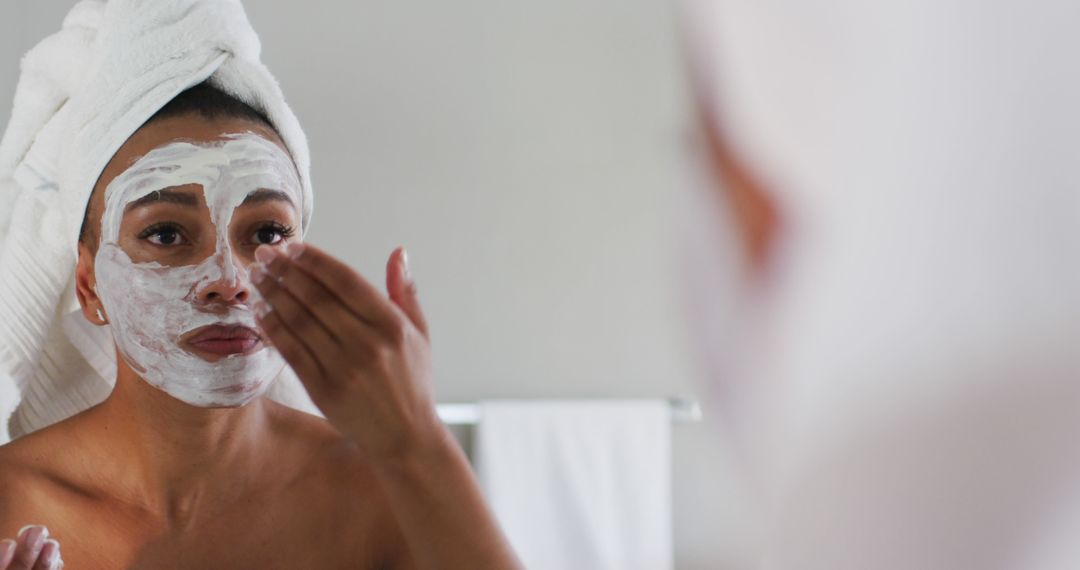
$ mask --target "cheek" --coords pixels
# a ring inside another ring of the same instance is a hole
[[[176,320],[172,317],[189,313],[193,299],[193,293],[199,285],[213,278],[207,269],[209,264],[180,267],[166,267],[158,263],[136,264],[116,245],[106,244],[98,254],[96,261],[99,295],[111,315],[115,315],[114,321],[121,325],[132,324],[144,328],[157,328]]]

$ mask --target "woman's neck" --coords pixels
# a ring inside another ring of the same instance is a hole
[[[106,469],[119,479],[116,488],[124,490],[121,499],[159,515],[168,526],[181,526],[214,515],[241,498],[250,476],[266,466],[268,406],[263,397],[239,408],[199,408],[176,399],[145,382],[118,357],[118,377],[113,391],[107,399],[93,410],[100,437],[99,441],[112,465]]]

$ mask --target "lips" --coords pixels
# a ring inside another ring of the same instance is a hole
[[[199,351],[219,356],[227,356],[235,354],[249,354],[258,350],[262,347],[261,337],[251,328],[241,325],[209,325],[192,331],[184,342]]]

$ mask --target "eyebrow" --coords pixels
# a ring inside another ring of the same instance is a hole
[[[188,192],[166,189],[161,189],[152,192],[129,203],[125,208],[125,212],[154,203],[164,202],[193,207],[198,206],[198,200],[196,196]]]
[[[243,206],[252,205],[269,201],[282,201],[287,203],[295,208],[295,205],[288,194],[280,190],[264,189],[258,189],[248,194],[241,204]]]
[[[161,189],[152,192],[128,204],[125,208],[125,212],[154,203],[171,203],[191,207],[198,206],[198,199],[193,193],[167,189]],[[292,200],[287,193],[278,190],[264,189],[259,189],[248,194],[241,205],[252,205],[269,201],[283,201],[295,207]]]

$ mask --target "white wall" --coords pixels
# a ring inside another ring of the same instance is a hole
[[[309,239],[345,259],[371,278],[381,281],[386,257],[396,244],[407,245],[433,332],[439,399],[465,402],[488,397],[699,395],[678,297],[678,258],[670,220],[681,186],[681,142],[691,121],[671,7],[665,0],[466,0],[455,2],[247,1],[249,14],[263,41],[265,61],[277,75],[311,138],[316,192],[315,218]],[[733,545],[742,540],[741,503],[707,426],[678,426],[675,436],[675,528],[678,568],[720,568],[734,560]],[[58,26],[69,2],[9,0],[0,4],[0,107],[9,109],[20,54]]]

